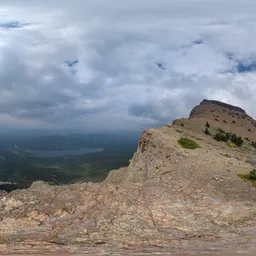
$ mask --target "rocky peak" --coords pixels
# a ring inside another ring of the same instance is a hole
[[[246,114],[245,110],[239,107],[235,106],[222,102],[211,100],[203,100],[199,105],[193,108],[190,114],[189,119],[191,121],[192,127],[196,127],[198,123],[199,129],[203,128],[201,126],[205,124],[205,122],[210,122],[214,127],[219,128],[227,132],[231,132],[236,134],[242,137],[247,138],[254,141],[256,140],[255,136],[256,130],[256,122],[253,118]]]
[[[246,115],[246,112],[242,108],[228,104],[223,102],[212,100],[208,100],[204,99],[199,105],[192,109],[190,116],[191,118],[194,117],[201,115],[210,111],[213,112],[213,111],[228,112],[231,114],[234,113],[234,114],[238,114],[242,116]]]

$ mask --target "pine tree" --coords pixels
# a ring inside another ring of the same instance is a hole
[[[206,128],[204,132],[206,135],[210,135],[210,133],[207,127]]]

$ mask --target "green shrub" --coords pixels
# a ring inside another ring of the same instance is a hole
[[[207,127],[206,128],[204,132],[206,135],[211,135]]]
[[[218,141],[222,141],[221,133],[216,133],[214,137],[214,139]]]
[[[49,181],[46,183],[50,186],[56,186],[56,182],[55,184],[53,181]]]
[[[232,157],[228,154],[225,154],[225,157],[230,158]]]
[[[221,141],[228,142],[229,140],[236,145],[236,146],[241,147],[243,143],[243,139],[235,134],[227,133],[225,133],[225,131],[221,129],[218,129],[218,133],[215,134],[214,139],[218,141]]]
[[[248,176],[249,179],[252,180],[256,181],[256,169],[255,169],[251,171]]]
[[[227,142],[229,140],[230,136],[230,134],[228,133],[223,133],[219,132],[215,134],[214,139],[218,141],[222,141]]]
[[[224,135],[225,131],[223,129],[219,128],[217,130],[219,133],[223,133]]]
[[[237,136],[236,134],[232,134],[231,137],[231,142],[232,142],[239,147],[241,147],[243,143],[243,139],[242,138]]]
[[[226,138],[228,141],[231,137],[231,133],[225,133]]]
[[[178,141],[178,143],[181,147],[189,149],[196,149],[201,147],[194,141],[190,139],[181,137]]]
[[[237,176],[241,178],[244,182],[249,182],[253,185],[252,186],[256,188],[256,169],[252,170],[249,174],[237,174]]]

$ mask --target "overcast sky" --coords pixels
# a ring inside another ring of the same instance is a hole
[[[168,123],[178,117],[187,117],[192,107],[196,105],[205,98],[223,101],[244,108],[252,117],[256,117],[256,0],[250,0],[121,0],[39,0],[0,0],[0,127],[59,129],[64,128],[76,128],[84,131],[121,130],[138,130]]]

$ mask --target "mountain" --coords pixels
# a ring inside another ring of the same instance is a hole
[[[35,182],[28,190],[17,190],[10,193],[0,192],[0,251],[28,253],[65,250],[67,252],[88,252],[98,256],[102,252],[109,253],[114,250],[117,255],[135,255],[140,252],[148,253],[186,252],[207,253],[213,248],[218,252],[246,250],[254,249],[256,245],[256,169],[255,165],[256,155],[256,122],[241,108],[217,101],[204,100],[192,110],[189,118],[174,120],[172,124],[154,129],[144,130],[138,142],[138,147],[128,167],[111,171],[104,182],[95,184],[83,183],[64,186],[51,186],[41,181]]]

